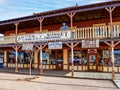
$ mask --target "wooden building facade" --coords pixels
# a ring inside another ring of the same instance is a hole
[[[23,45],[33,45],[33,56],[32,67],[35,68],[40,68],[41,72],[41,74],[43,69],[56,70],[72,70],[72,72],[77,71],[86,71],[115,72],[119,73],[120,71],[120,2],[118,1],[109,1],[111,2],[107,2],[94,4],[82,6],[75,6],[56,10],[39,13],[34,13],[33,15],[19,18],[2,21],[0,21],[0,33],[4,34],[4,36],[0,36],[0,40],[1,58],[4,58],[4,67],[9,67],[16,68],[16,71],[18,71],[18,68],[28,68],[29,66],[30,55],[27,54],[27,50],[23,50]],[[68,30],[61,30],[61,26],[64,21],[68,27]]]

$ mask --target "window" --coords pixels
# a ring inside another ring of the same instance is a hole
[[[116,50],[115,49],[114,54],[115,66],[120,66],[120,50]]]
[[[51,53],[47,54],[44,50],[42,53],[42,63],[45,64],[56,64],[55,55],[55,51],[52,51],[51,49]]]
[[[22,63],[20,64],[24,63],[22,64],[28,64],[30,60],[30,57],[24,52],[18,52],[18,63]],[[8,59],[8,63],[15,63],[16,61],[16,52],[12,51],[10,53],[9,51]],[[33,60],[32,59],[32,61],[33,61]]]
[[[84,57],[86,57],[86,53],[83,51],[78,50],[74,50],[74,64],[77,65],[82,65],[83,63],[83,65],[87,64],[86,58]],[[70,50],[69,55],[69,64],[71,64],[72,63],[71,52]]]

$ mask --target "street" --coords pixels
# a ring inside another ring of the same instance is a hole
[[[86,79],[70,78],[56,77],[44,76],[32,75],[30,78],[29,75],[14,74],[6,73],[0,73],[0,90],[83,90],[81,89],[88,90],[115,90],[117,89],[115,85],[114,85],[112,81],[108,80],[98,80]]]

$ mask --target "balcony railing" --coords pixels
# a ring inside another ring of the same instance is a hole
[[[110,38],[111,36],[111,30],[113,30],[113,34],[112,32],[113,36],[114,37],[116,37],[114,38],[119,37],[119,32],[120,34],[119,30],[120,31],[119,25],[113,25],[111,26],[107,26],[93,27],[79,28],[75,30],[75,34],[74,38],[77,39],[93,39],[91,38],[95,39],[93,38],[99,39]]]
[[[34,33],[22,35],[18,35],[17,37],[17,41],[18,43],[29,42],[42,42],[55,41],[62,40],[60,41],[67,40],[76,40],[91,39],[102,39],[111,38],[112,35],[114,38],[118,38],[120,33],[120,26],[118,25],[113,25],[111,26],[109,25],[107,26],[93,27],[79,28],[72,30],[61,31],[61,30],[47,32],[37,33],[38,34]],[[1,36],[0,39],[0,44],[6,44],[15,43],[15,36]],[[112,29],[112,33],[111,35],[111,31]]]

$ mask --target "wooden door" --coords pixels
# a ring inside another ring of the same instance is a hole
[[[63,50],[56,50],[56,64],[57,70],[63,70]]]
[[[91,49],[90,51],[89,49],[88,56],[88,61],[87,59],[88,63],[88,70],[91,71],[97,71],[98,69],[98,56],[97,49]]]

